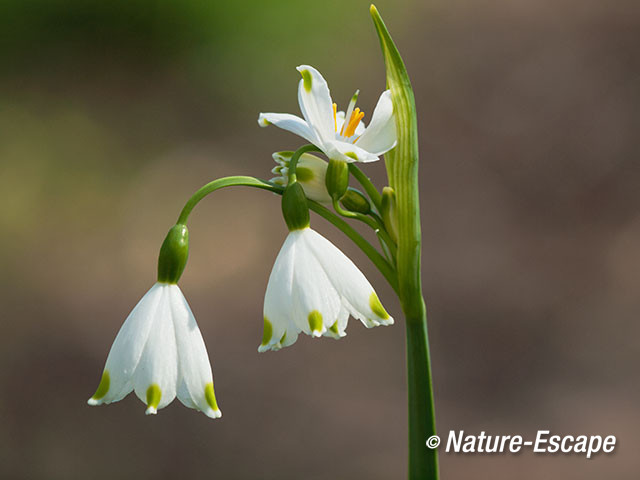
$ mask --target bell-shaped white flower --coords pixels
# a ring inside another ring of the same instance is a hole
[[[173,401],[176,396],[186,406],[201,411],[211,418],[219,418],[221,414],[215,398],[212,373],[205,345],[194,316],[179,287],[175,284],[158,282],[147,292],[128,316],[115,339],[106,362],[103,375],[97,391],[88,401],[89,405],[107,404],[121,400],[132,391],[147,405],[146,414],[153,414]]]
[[[299,158],[296,169],[296,174],[297,180],[302,187],[307,198],[322,203],[331,203],[331,198],[326,188],[325,180],[328,164],[325,160],[309,153],[303,153]],[[272,157],[278,165],[272,169],[272,173],[278,175],[269,181],[282,186],[287,186],[289,179],[289,162],[294,153],[293,151],[274,152]]]
[[[285,241],[277,257],[269,279],[264,301],[264,332],[259,351],[276,350],[294,343],[301,331],[316,338],[323,335],[338,338],[345,336],[349,315],[360,320],[367,327],[393,324],[393,320],[384,309],[370,283],[350,259],[328,240],[308,227],[291,231]]]
[[[271,124],[300,136],[318,147],[330,159],[348,162],[369,162],[378,160],[379,156],[392,149],[397,141],[393,107],[390,90],[383,91],[375,108],[369,125],[365,127],[362,121],[365,114],[355,107],[358,91],[353,95],[346,112],[337,110],[337,105],[333,103],[327,83],[320,73],[314,67],[303,65],[296,68],[302,75],[298,89],[298,101],[304,119],[291,114],[271,113],[261,113],[258,120],[259,125],[265,127]]]

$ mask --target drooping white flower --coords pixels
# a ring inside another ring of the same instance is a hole
[[[96,393],[88,400],[89,405],[107,404],[121,400],[132,391],[147,405],[146,414],[153,414],[173,401],[176,396],[186,406],[201,411],[211,418],[219,418],[221,414],[215,398],[212,373],[205,345],[194,316],[178,285],[158,282],[147,292],[127,317],[112,346],[106,362],[102,378]]]
[[[327,203],[331,203],[331,198],[328,192],[325,184],[325,180],[328,164],[325,160],[309,153],[303,153],[299,159],[296,168],[296,174],[297,180],[302,187],[307,198],[318,202]],[[294,152],[290,151],[274,152],[272,157],[278,165],[272,169],[272,173],[279,175],[269,180],[277,185],[287,186],[289,179],[289,162]]]
[[[277,257],[269,279],[264,301],[264,329],[262,342],[258,349],[261,353],[269,349],[276,350],[294,343],[301,331],[316,338],[323,335],[338,338],[345,336],[349,315],[360,320],[367,327],[393,324],[393,320],[382,306],[373,288],[362,273],[349,258],[328,240],[308,227],[290,231]]]
[[[358,91],[354,94],[345,113],[337,110],[337,105],[333,103],[327,83],[320,73],[314,67],[303,65],[296,68],[302,75],[298,88],[298,101],[304,119],[291,114],[271,113],[261,113],[258,120],[259,125],[265,127],[271,124],[300,136],[323,151],[329,159],[351,162],[369,162],[378,160],[379,156],[392,149],[396,144],[397,139],[390,89],[381,94],[372,116],[371,121],[366,128],[362,120],[365,114],[355,107]]]

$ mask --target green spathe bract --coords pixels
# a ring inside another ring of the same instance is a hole
[[[189,236],[187,227],[183,224],[175,224],[169,231],[160,249],[158,264],[158,281],[162,283],[176,284],[180,278],[185,268],[188,259],[189,243]]]
[[[396,148],[386,154],[386,166],[390,185],[395,192],[395,219],[397,223],[397,257],[398,293],[401,305],[406,318],[407,338],[407,368],[409,407],[409,480],[438,479],[438,467],[437,450],[425,448],[425,440],[436,433],[426,318],[426,310],[421,287],[421,236],[418,188],[418,132],[414,96],[404,63],[377,9],[372,5],[370,10],[379,38],[386,66],[387,86],[391,91],[398,138]]]

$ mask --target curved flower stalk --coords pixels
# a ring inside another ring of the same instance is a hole
[[[300,331],[313,337],[328,336],[338,339],[345,336],[349,315],[360,320],[367,328],[382,325],[392,325],[394,321],[383,307],[372,286],[351,260],[328,240],[309,227],[290,231],[277,257],[269,279],[264,302],[264,330],[262,342],[257,351],[277,350],[295,343]]]
[[[96,392],[88,401],[89,405],[107,404],[121,400],[132,391],[147,405],[146,414],[156,414],[158,409],[164,408],[177,397],[185,406],[201,411],[210,418],[218,418],[222,415],[215,398],[212,372],[204,342],[192,311],[177,284],[176,271],[181,269],[166,264],[179,264],[182,260],[184,245],[175,245],[186,240],[186,226],[176,226],[170,231],[164,244],[159,265],[159,281],[146,293],[128,316],[115,339],[108,356],[100,384]]]
[[[298,88],[298,101],[304,119],[291,114],[273,113],[260,113],[258,121],[260,126],[265,127],[271,124],[300,136],[319,148],[329,159],[347,162],[370,162],[378,160],[380,156],[393,148],[397,141],[391,93],[388,89],[382,93],[373,112],[370,124],[366,128],[363,121],[364,113],[355,107],[359,92],[353,95],[346,112],[337,110],[337,104],[333,103],[327,83],[319,71],[309,65],[302,65],[296,68],[302,75]]]

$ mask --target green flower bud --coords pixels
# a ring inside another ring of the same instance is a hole
[[[345,161],[330,159],[326,174],[326,185],[328,192],[332,199],[341,199],[347,190],[349,181],[348,165]]]
[[[396,242],[398,241],[398,228],[396,212],[396,197],[395,190],[387,185],[382,191],[381,208],[381,214],[386,228],[392,239]]]
[[[340,200],[340,201],[344,208],[352,212],[360,213],[366,215],[370,213],[371,209],[371,205],[367,197],[357,190],[349,187],[344,195]]]
[[[188,231],[186,225],[180,224],[175,224],[169,231],[160,249],[158,264],[158,282],[172,284],[176,284],[184,271],[187,262],[189,246]]]
[[[299,230],[309,227],[310,223],[310,219],[307,201],[302,187],[299,182],[295,182],[287,187],[284,192],[282,198],[282,210],[285,221],[290,231]]]

